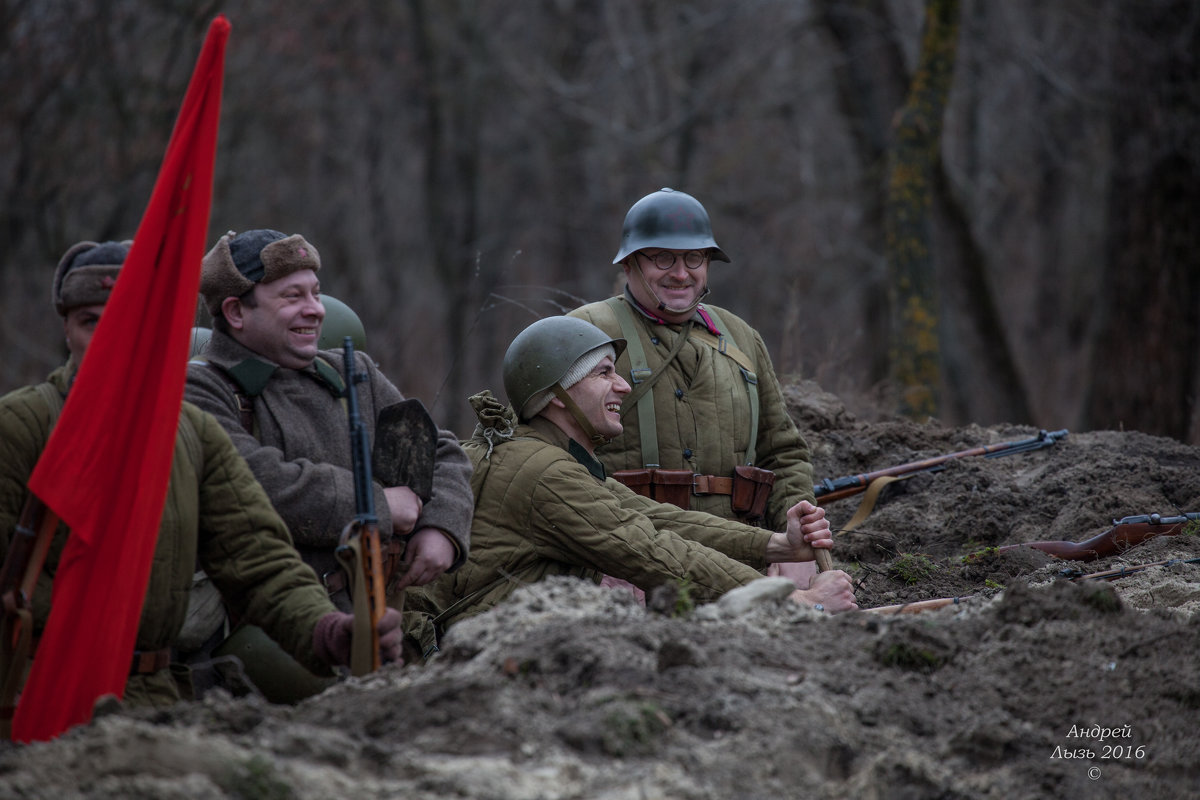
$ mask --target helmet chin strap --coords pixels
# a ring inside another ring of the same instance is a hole
[[[608,442],[608,438],[598,433],[595,428],[575,402],[561,385],[556,383],[552,388],[553,393],[564,405],[588,438],[592,445],[597,447]]]
[[[703,290],[689,306],[682,308],[673,308],[668,306],[662,301],[646,279],[642,269],[639,265],[636,270],[639,279],[648,293],[654,298],[657,303],[657,310],[666,312],[673,315],[685,314],[689,314],[696,309],[701,302],[710,292],[709,288],[706,285]]]

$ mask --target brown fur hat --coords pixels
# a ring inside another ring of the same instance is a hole
[[[73,245],[61,258],[54,275],[51,299],[57,313],[64,318],[70,309],[81,306],[107,303],[119,272],[131,249],[132,241],[127,240],[121,242],[111,241],[103,243],[84,241]]]
[[[207,308],[214,318],[221,316],[221,306],[226,297],[241,297],[258,283],[275,281],[297,271],[308,269],[320,271],[320,257],[317,249],[298,234],[288,235],[270,229],[258,229],[236,234],[231,231],[222,236],[203,259],[200,286]]]

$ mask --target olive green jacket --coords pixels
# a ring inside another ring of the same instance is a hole
[[[689,581],[693,598],[708,602],[731,589],[759,578],[770,532],[647,500],[615,481],[600,478],[603,468],[554,424],[538,416],[527,425],[517,425],[510,438],[485,432],[484,424],[464,446],[475,468],[472,484],[476,497],[471,556],[462,569],[423,588],[424,600],[438,619],[439,628],[498,604],[518,586],[558,575],[569,575],[599,582],[606,573],[646,590],[671,581]]]
[[[344,527],[356,516],[356,501],[347,412],[339,393],[344,383],[343,353],[335,351],[322,352],[322,360],[303,370],[284,369],[264,360],[227,335],[215,330],[200,359],[190,362],[185,397],[215,417],[227,431],[286,522],[304,559],[320,573],[338,568],[334,552]],[[459,551],[452,570],[464,563],[469,549],[471,513],[470,465],[453,431],[438,430],[432,497],[424,506],[416,528],[435,527],[449,534]],[[405,398],[365,354],[357,353],[357,369],[368,377],[358,388],[359,412],[370,439],[374,441],[375,423],[380,410]],[[239,378],[253,404],[254,436],[244,429],[231,383],[214,365]],[[382,485],[375,482],[374,503],[383,539],[391,538],[392,523]]]
[[[312,570],[303,563],[292,546],[289,533],[227,435],[212,417],[185,402],[181,411],[169,485],[135,646],[137,650],[153,651],[171,646],[183,626],[194,573],[198,564],[217,586],[232,614],[261,626],[288,652],[317,675],[331,672],[312,652],[312,630],[321,616],[335,610]],[[42,391],[32,385],[0,397],[0,556],[5,556],[27,494],[26,485],[61,410],[48,404]],[[39,633],[49,613],[52,579],[69,531],[60,524],[34,596],[35,631]],[[63,397],[74,372],[71,362],[50,374],[48,384]],[[147,678],[131,679],[130,685],[152,678],[170,679],[165,670]],[[113,469],[120,469],[119,456],[114,454]]]
[[[688,469],[699,474],[730,477],[735,465],[745,464],[749,446],[751,412],[747,386],[737,362],[706,344],[690,338],[670,364],[664,364],[681,329],[680,325],[659,324],[631,303],[634,320],[651,372],[667,371],[652,386],[660,465],[665,469]],[[754,362],[760,410],[754,466],[770,470],[776,475],[763,525],[773,531],[786,528],[786,510],[801,500],[814,501],[810,449],[789,414],[770,358],[761,336],[736,314],[718,307],[712,307],[728,331],[722,331]],[[598,452],[608,471],[643,468],[637,407],[626,406],[622,411],[623,433]],[[616,317],[605,301],[576,308],[569,315],[585,319],[614,337],[624,337]],[[691,508],[735,520],[728,495],[693,495]],[[619,373],[628,379],[632,373],[628,348],[616,361]],[[630,303],[629,291],[620,301]]]

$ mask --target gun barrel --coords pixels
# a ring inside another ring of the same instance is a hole
[[[950,461],[973,456],[992,458],[1039,449],[1052,445],[1068,435],[1068,430],[1050,432],[1043,430],[1035,437],[1029,439],[992,444],[932,457],[870,472],[831,479],[827,478],[814,485],[814,496],[826,502],[830,502],[865,491],[872,481],[882,477],[899,477],[941,469]]]

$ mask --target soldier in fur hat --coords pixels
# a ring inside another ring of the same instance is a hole
[[[349,664],[353,616],[336,610],[310,568],[299,559],[284,524],[223,429],[211,416],[185,401],[181,409],[170,480],[124,700],[129,704],[161,706],[193,695],[188,670],[176,661],[178,643],[187,618],[189,593],[196,568],[200,567],[220,592],[228,608],[239,617],[262,626],[272,639],[313,675],[332,676],[331,666]],[[26,485],[54,427],[130,249],[131,242],[86,242],[72,246],[59,262],[52,284],[52,305],[62,318],[70,358],[42,384],[18,389],[0,398],[0,557],[5,557],[27,494]],[[32,599],[35,632],[39,631],[49,615],[52,583],[68,530],[59,525]],[[400,657],[400,615],[394,611],[379,624],[386,659],[394,660]],[[113,454],[115,468],[119,468],[119,454]]]
[[[213,334],[201,358],[190,363],[186,397],[216,417],[226,429],[288,525],[306,562],[318,570],[339,607],[349,608],[345,577],[333,554],[343,528],[355,515],[354,477],[344,404],[345,368],[341,351],[318,351],[325,313],[320,292],[321,259],[317,249],[301,235],[259,229],[223,235],[202,261],[201,293],[213,320]],[[438,430],[431,496],[425,501],[407,486],[374,485],[381,538],[404,543],[403,565],[389,590],[393,593],[409,585],[422,585],[461,565],[467,557],[472,506],[469,463],[453,431]],[[360,414],[373,442],[379,412],[405,398],[364,353],[356,353],[356,370],[368,377],[359,390]]]

